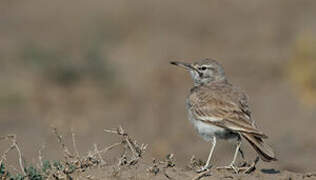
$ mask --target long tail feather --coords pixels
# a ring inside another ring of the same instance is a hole
[[[254,136],[255,135],[245,133],[241,133],[244,138],[249,142],[258,154],[259,156],[262,160],[267,162],[271,161],[275,161],[277,160],[273,151],[271,147],[265,143],[264,142],[262,139],[262,138]]]

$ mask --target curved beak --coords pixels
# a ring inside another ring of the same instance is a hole
[[[181,62],[175,61],[171,61],[170,64],[178,66],[183,68],[187,70],[193,70],[197,72],[199,72],[196,68],[191,65],[192,64]]]

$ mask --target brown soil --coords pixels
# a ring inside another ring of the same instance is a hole
[[[172,167],[164,169],[159,169],[159,173],[158,171],[157,174],[150,172],[150,166],[144,163],[141,163],[132,167],[122,167],[119,171],[115,170],[115,166],[107,166],[103,168],[97,168],[91,169],[81,174],[80,173],[80,177],[89,177],[92,179],[140,179],[138,180],[147,179],[203,179],[207,180],[230,179],[236,179],[251,180],[255,179],[266,180],[294,180],[292,179],[299,180],[304,179],[309,180],[316,179],[316,173],[306,173],[306,174],[287,171],[281,171],[273,169],[258,169],[250,174],[236,174],[229,171],[224,170],[218,171],[220,170],[211,169],[209,173],[201,173],[199,174],[187,167]]]

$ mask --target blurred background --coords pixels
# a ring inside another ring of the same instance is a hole
[[[210,146],[199,137],[187,119],[185,107],[185,98],[193,84],[188,73],[169,64],[172,59],[190,62],[207,57],[217,59],[222,63],[231,82],[241,87],[249,94],[252,112],[259,128],[269,135],[268,143],[273,146],[278,156],[279,161],[271,164],[260,163],[261,167],[268,168],[273,167],[300,172],[315,170],[316,162],[315,150],[316,100],[316,1],[306,0],[265,0],[225,1],[219,0],[189,1],[171,0],[150,1],[106,0],[67,0],[42,1],[36,0],[21,1],[13,0],[0,0],[0,136],[12,133],[16,134],[27,160],[35,161],[39,148],[46,143],[45,158],[62,158],[51,128],[57,127],[71,143],[71,129],[77,134],[77,142],[80,152],[85,152],[95,143],[106,145],[118,140],[113,136],[105,134],[102,129],[110,129],[121,125],[134,137],[141,142],[149,144],[148,156],[159,158],[174,152],[179,166],[186,166],[193,154],[198,158],[207,159]],[[218,142],[213,161],[216,166],[225,165],[231,161],[234,149],[232,145],[226,142]],[[245,142],[243,148],[251,159],[254,155],[253,151]]]

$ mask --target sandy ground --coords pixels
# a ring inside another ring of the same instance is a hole
[[[160,168],[158,173],[156,174],[150,171],[151,166],[141,163],[132,167],[122,167],[119,171],[115,171],[113,166],[107,166],[103,168],[90,169],[82,174],[79,174],[81,178],[85,177],[86,178],[88,177],[92,179],[140,179],[138,180],[147,179],[201,179],[210,180],[227,179],[227,180],[231,179],[240,180],[238,179],[249,180],[257,179],[262,180],[299,180],[304,179],[309,180],[316,179],[316,173],[298,173],[287,171],[281,171],[273,169],[258,169],[253,172],[249,174],[236,174],[229,171],[223,170],[218,170],[212,169],[206,173],[197,173],[191,169],[187,167],[180,167]]]

